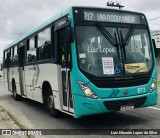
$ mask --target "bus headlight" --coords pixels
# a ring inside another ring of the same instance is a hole
[[[86,84],[80,81],[78,81],[80,87],[85,95],[90,98],[97,99],[98,97]]]
[[[152,83],[149,91],[150,93],[154,91],[156,89],[157,81],[156,77],[155,77]]]

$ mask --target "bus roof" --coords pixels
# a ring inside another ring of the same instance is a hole
[[[26,33],[16,40],[5,47],[4,50],[5,50],[11,47],[12,46],[13,46],[22,41],[26,38],[37,32],[42,29],[49,25],[53,22],[62,17],[68,13],[71,13],[72,8],[81,8],[92,9],[96,9],[107,10],[105,9],[112,10],[126,12],[141,14],[143,13],[141,13],[135,12],[122,10],[116,9],[97,7],[92,7],[82,6],[84,7],[80,6],[72,6],[68,8],[63,10],[63,11],[47,20],[47,21],[43,23],[39,26],[36,27],[30,31]]]
[[[145,15],[143,13],[139,12],[131,11],[127,10],[117,9],[105,7],[99,7],[85,6],[72,6],[72,8],[82,8],[86,9],[84,8],[89,9],[95,9],[106,10],[110,10],[122,12],[125,12],[138,14],[142,14]]]

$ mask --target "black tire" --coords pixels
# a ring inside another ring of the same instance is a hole
[[[15,83],[12,84],[13,96],[16,101],[20,101],[21,100],[21,96],[17,94],[16,86]]]
[[[55,108],[54,101],[54,97],[53,97],[51,88],[47,88],[45,95],[46,94],[45,98],[46,96],[44,104],[46,105],[44,105],[46,109],[47,107],[47,109],[52,117],[57,118],[61,117],[60,116],[60,111],[56,109]]]

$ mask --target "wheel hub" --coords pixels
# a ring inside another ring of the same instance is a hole
[[[48,106],[51,110],[53,107],[53,96],[49,96],[48,101]]]
[[[16,97],[16,91],[15,90],[13,91],[14,97]]]

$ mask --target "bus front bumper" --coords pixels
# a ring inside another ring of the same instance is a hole
[[[157,103],[157,90],[156,90],[151,93],[147,93],[147,94],[133,96],[127,97],[114,98],[102,99],[101,98],[95,99],[88,98],[83,96],[75,95],[74,96],[74,104],[75,116],[73,117],[77,118],[88,115],[100,114],[110,112],[116,111],[120,111],[120,107],[122,106],[129,105],[134,105],[134,108],[139,108],[156,105]]]

